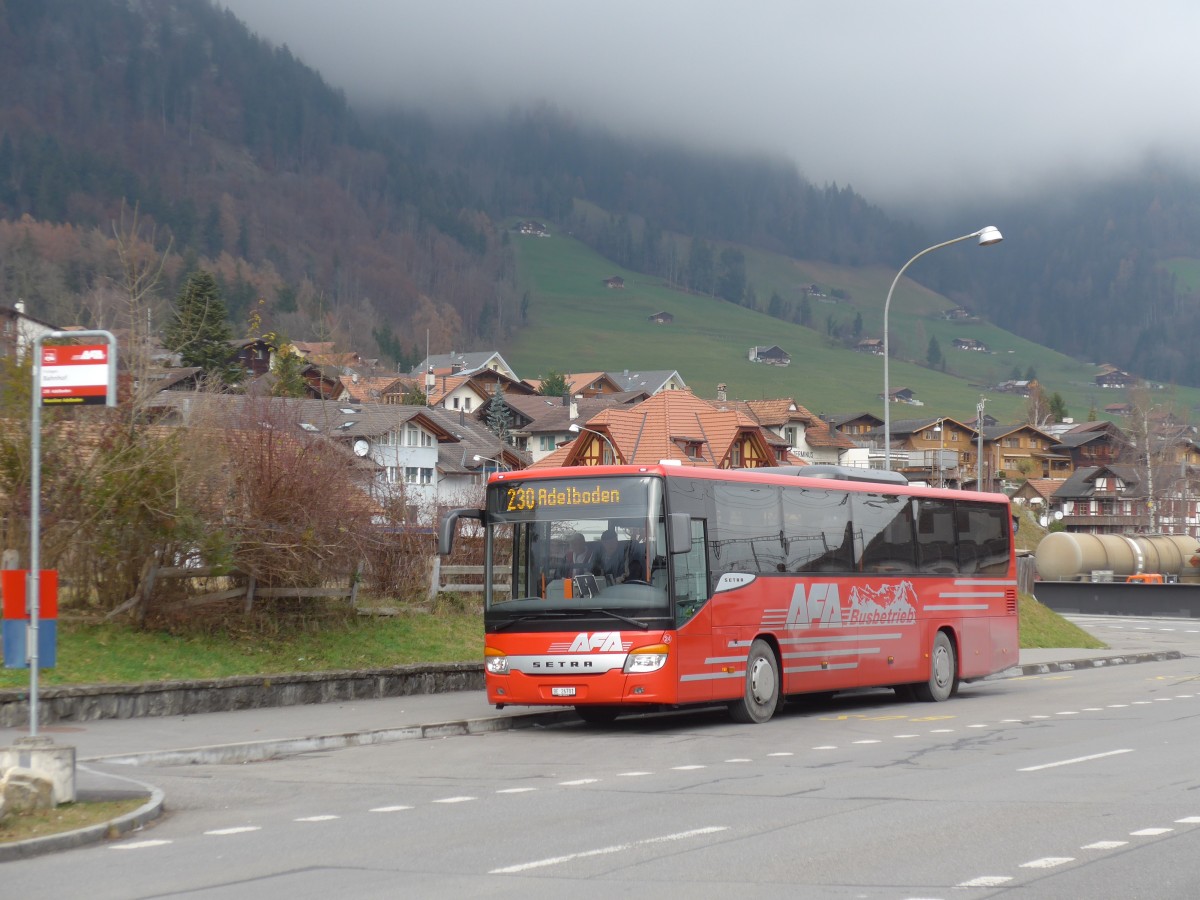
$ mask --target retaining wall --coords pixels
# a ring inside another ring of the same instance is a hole
[[[401,666],[371,670],[252,676],[217,679],[112,685],[38,686],[38,723],[85,722],[99,719],[181,715],[247,709],[483,689],[482,663],[448,663]],[[28,689],[0,690],[0,727],[27,726],[29,718]]]

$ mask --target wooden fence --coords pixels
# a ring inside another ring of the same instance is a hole
[[[485,589],[484,577],[485,567],[481,565],[443,565],[439,557],[435,557],[432,566],[430,593],[430,600],[440,593],[482,593]],[[492,584],[493,592],[509,593],[511,589],[509,582],[509,572],[493,572],[496,579],[503,579]]]

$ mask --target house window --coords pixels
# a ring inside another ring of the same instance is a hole
[[[420,484],[425,485],[429,485],[433,483],[433,468],[423,467],[420,470]]]
[[[397,483],[399,474],[398,467],[392,466],[388,466],[385,470],[386,483],[393,484]]]
[[[418,446],[419,440],[419,430],[413,425],[406,426],[405,435],[405,446]]]
[[[431,433],[424,431],[420,431],[421,445],[423,447],[430,447],[434,446],[434,437]]]
[[[555,437],[551,435],[542,435],[539,439],[539,449],[542,451],[552,451],[555,449],[556,445]]]
[[[465,411],[471,411],[472,406],[472,402],[471,398],[467,397],[468,398],[464,398],[464,407]]]
[[[417,467],[409,466],[405,468],[405,483],[410,484],[414,484],[418,483],[420,469]]]
[[[453,409],[460,409],[460,398],[456,397],[453,400]]]

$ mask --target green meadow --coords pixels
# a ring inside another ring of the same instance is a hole
[[[717,383],[726,383],[730,399],[792,398],[815,413],[882,412],[883,358],[855,352],[825,337],[829,318],[849,329],[857,315],[862,315],[862,337],[881,337],[884,299],[895,273],[881,268],[846,268],[745,249],[748,280],[764,310],[773,292],[798,304],[802,285],[819,284],[827,299],[810,299],[813,328],[802,327],[713,297],[691,295],[667,286],[661,279],[622,269],[574,239],[551,228],[551,237],[513,236],[523,289],[529,292],[527,324],[503,353],[523,378],[558,372],[677,370],[698,396],[714,398]],[[972,418],[981,395],[987,398],[986,411],[1003,423],[1023,420],[1025,402],[1020,397],[987,391],[986,387],[1033,369],[1047,393],[1061,393],[1071,416],[1083,422],[1093,407],[1103,416],[1104,405],[1126,400],[1124,394],[1095,387],[1096,365],[1077,361],[983,321],[949,321],[940,316],[955,303],[905,278],[894,292],[890,314],[891,388],[909,387],[924,406],[893,407],[893,419],[946,415],[962,420]],[[778,345],[792,356],[791,366],[778,368],[748,361],[750,347]],[[1200,401],[1200,389],[1167,388],[1162,398],[1184,412]],[[936,338],[945,359],[945,372],[924,365],[931,336]],[[952,349],[955,337],[976,339],[989,347],[988,353]],[[671,325],[654,325],[648,318],[661,310],[675,316]],[[625,279],[625,289],[609,289],[602,282],[615,275]],[[832,299],[835,288],[847,299]]]

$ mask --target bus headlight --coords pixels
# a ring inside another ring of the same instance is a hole
[[[510,669],[508,657],[504,652],[490,647],[485,647],[485,668],[487,673],[495,675],[505,675],[509,674]]]
[[[651,672],[659,670],[666,664],[669,649],[666,643],[639,648],[628,654],[623,670],[626,674]]]

